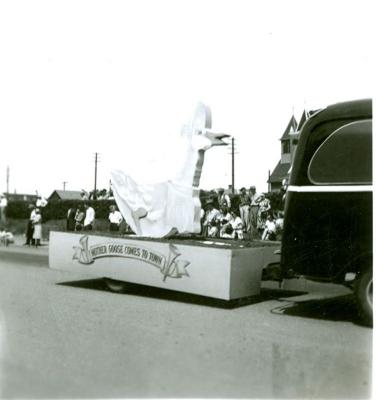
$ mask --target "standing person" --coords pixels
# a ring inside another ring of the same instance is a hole
[[[0,195],[0,220],[4,226],[6,223],[6,213],[7,203],[8,205],[7,199],[5,195]]]
[[[89,193],[83,189],[81,191],[80,197],[81,195],[81,200],[88,200],[89,198]]]
[[[85,213],[82,205],[79,205],[76,212],[75,217],[75,231],[80,231],[83,229],[85,217]]]
[[[266,198],[264,194],[261,194],[258,200],[259,204],[258,214],[257,219],[257,226],[260,233],[261,235],[264,230],[267,217],[270,213],[271,207],[269,199]]]
[[[261,196],[256,193],[256,187],[252,185],[249,189],[250,208],[249,223],[251,235],[251,238],[259,238],[257,223],[258,219],[259,203],[259,197]]]
[[[34,230],[33,233],[33,237],[34,243],[36,247],[40,246],[41,243],[40,243],[42,235],[42,216],[41,218],[40,210],[37,208],[36,207],[32,222]]]
[[[111,205],[110,208],[110,213],[108,219],[109,217],[110,224],[110,228],[109,226],[110,231],[114,232],[119,231],[119,229],[120,225],[123,220],[123,217],[121,213],[120,213],[115,205]]]
[[[246,191],[246,187],[242,187],[240,190],[240,196],[239,194],[240,200],[239,207],[240,217],[242,221],[243,225],[243,228],[244,232],[249,232],[250,228],[250,205],[251,203],[250,198]]]
[[[26,247],[26,245],[29,246],[34,243],[33,235],[34,229],[33,223],[34,217],[36,213],[36,208],[33,204],[29,204],[28,209],[29,207],[30,215],[27,224],[25,233],[26,241],[24,244]]]
[[[86,213],[84,221],[84,230],[86,231],[93,230],[93,226],[95,218],[95,212],[93,208],[86,203],[85,202],[84,206]]]
[[[74,231],[76,222],[75,220],[76,214],[77,211],[75,207],[72,207],[68,209],[68,210],[66,218],[66,227],[67,231]]]
[[[223,188],[219,188],[221,189],[218,189],[218,197],[217,195],[218,201],[218,207],[221,208],[224,206],[225,206],[229,209],[231,209],[231,200],[228,194],[225,193]]]
[[[8,201],[6,196],[2,194],[1,196],[0,194],[0,220],[4,226],[7,222],[7,217],[6,212],[8,204]]]

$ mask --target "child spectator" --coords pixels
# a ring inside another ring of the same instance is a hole
[[[265,226],[261,239],[264,240],[276,240],[276,224],[271,214],[270,213],[267,217],[265,224]]]
[[[0,231],[0,243],[3,244],[7,247],[9,244],[14,243],[14,237],[12,233],[4,230],[2,231]]]

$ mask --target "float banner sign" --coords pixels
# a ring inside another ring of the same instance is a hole
[[[166,256],[150,248],[132,243],[101,243],[89,246],[89,236],[85,235],[79,239],[80,246],[74,246],[73,260],[77,260],[80,264],[92,264],[97,258],[112,257],[120,257],[132,259],[147,263],[159,269],[163,275],[164,280],[168,277],[172,277],[176,278],[189,275],[186,269],[190,261],[176,259],[181,255],[177,247],[171,243],[169,245],[169,252]]]

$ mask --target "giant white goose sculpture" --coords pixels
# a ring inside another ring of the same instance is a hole
[[[185,157],[181,170],[170,180],[163,182],[151,184],[139,184],[126,174],[119,170],[112,171],[112,186],[115,199],[121,213],[137,236],[160,237],[168,236],[172,233],[200,233],[200,216],[201,206],[199,196],[199,185],[204,159],[205,151],[213,146],[226,145],[222,138],[230,136],[225,134],[211,132],[211,111],[206,105],[198,103],[192,120],[188,125],[184,125],[182,131],[182,138],[185,143]]]

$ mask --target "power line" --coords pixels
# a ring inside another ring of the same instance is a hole
[[[96,200],[97,198],[97,165],[99,161],[98,157],[99,155],[99,153],[95,152],[95,163],[94,180],[94,188],[93,199]]]
[[[10,171],[9,166],[7,166],[6,175],[6,181],[7,193],[9,193],[9,179]]]
[[[232,194],[234,194],[235,182],[235,156],[234,149],[235,151],[234,144],[234,140],[235,140],[232,136],[231,141],[231,149],[232,167]]]
[[[235,154],[238,154],[237,150],[236,152],[236,147],[235,138],[233,137],[231,137],[231,149],[229,154],[231,155],[231,190],[233,195],[235,192]]]

